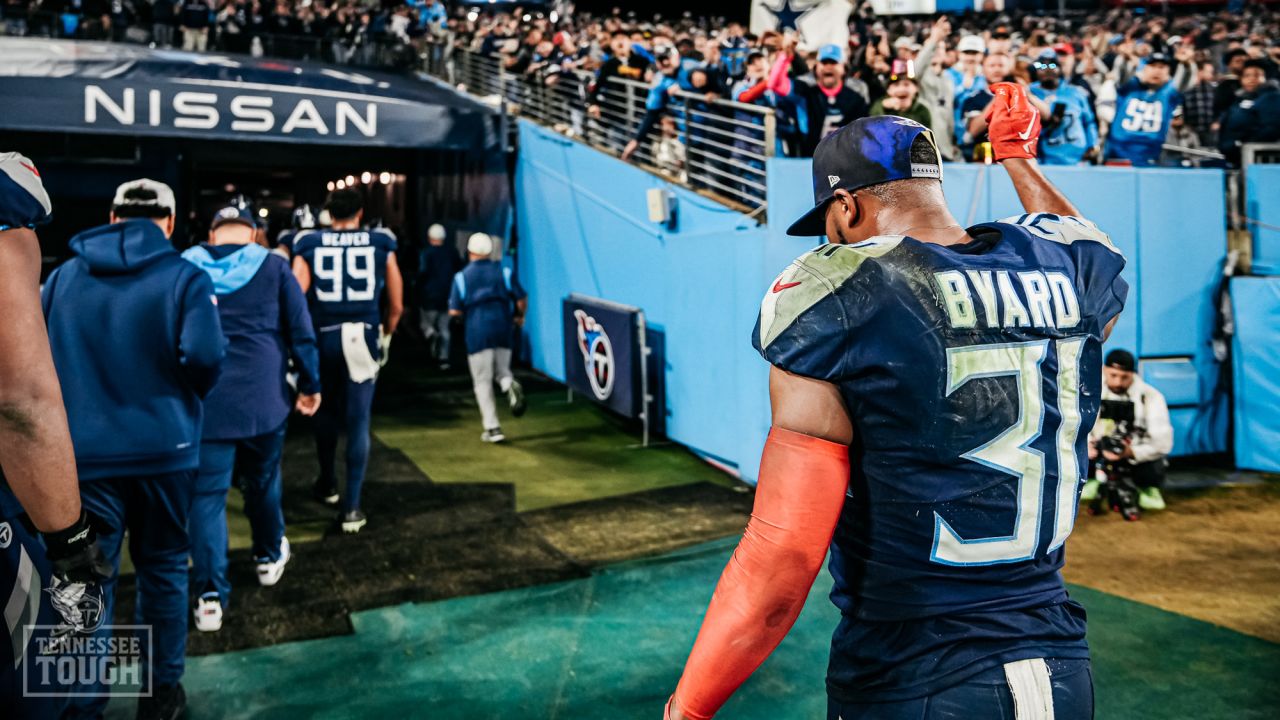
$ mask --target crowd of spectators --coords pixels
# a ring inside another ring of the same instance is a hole
[[[444,32],[448,15],[443,0],[260,0],[0,0],[4,31],[12,34],[135,42],[164,48],[177,47],[191,52],[213,50],[367,66],[408,67],[415,64],[422,47]]]
[[[945,159],[982,161],[988,156],[983,115],[992,83],[1010,79],[1026,85],[1043,116],[1042,162],[1056,164],[1116,162],[1140,165],[1192,165],[1224,162],[1196,149],[1220,152],[1228,163],[1238,162],[1242,143],[1280,141],[1280,13],[1263,4],[1234,3],[1228,10],[1146,15],[1127,8],[1083,14],[979,13],[936,17],[875,16],[867,0],[851,0],[848,44],[814,46],[791,30],[750,33],[741,23],[686,14],[677,18],[648,17],[620,10],[598,16],[574,11],[568,3],[507,11],[431,0],[0,0],[6,32],[131,41],[159,46],[322,59],[329,62],[406,67],[441,58],[444,49],[496,57],[508,71],[538,86],[572,83],[581,98],[580,112],[597,125],[610,123],[601,113],[601,92],[614,77],[649,85],[639,129],[608,129],[629,134],[624,156],[643,146],[681,173],[688,127],[663,121],[680,92],[771,109],[776,117],[776,152],[793,156],[809,156],[819,140],[838,127],[864,115],[894,114],[931,126]],[[716,110],[734,118],[732,107],[714,102]]]
[[[777,153],[808,156],[821,138],[838,127],[864,115],[899,115],[932,127],[945,159],[982,162],[989,154],[983,117],[992,83],[1011,79],[1026,86],[1043,116],[1042,162],[1053,164],[1112,163],[1186,165],[1223,162],[1197,150],[1218,151],[1236,163],[1241,143],[1280,141],[1280,14],[1260,5],[1232,11],[1150,16],[1120,9],[1073,16],[979,13],[930,17],[875,17],[868,4],[859,3],[849,18],[849,44],[811,47],[792,31],[751,33],[740,23],[692,17],[645,19],[618,11],[606,16],[467,12],[451,19],[450,36],[455,48],[497,57],[507,70],[537,84],[563,84],[568,76],[583,83],[583,103],[590,116],[599,118],[600,89],[612,78],[628,78],[649,84],[645,118],[623,154],[629,156],[642,143],[669,143],[671,128],[659,124],[677,91],[774,109],[777,120]]]

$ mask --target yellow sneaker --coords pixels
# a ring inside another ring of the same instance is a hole
[[[1099,480],[1092,480],[1086,481],[1080,495],[1080,500],[1086,502],[1090,502],[1096,499],[1098,495],[1100,484],[1101,484]]]
[[[1166,509],[1166,504],[1159,489],[1155,487],[1150,487],[1140,490],[1138,501],[1139,506],[1145,510],[1162,510]]]

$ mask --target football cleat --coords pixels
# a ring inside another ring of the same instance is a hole
[[[331,506],[337,504],[340,497],[336,486],[336,482],[330,481],[326,481],[322,478],[317,478],[313,488],[313,496],[318,503]]]
[[[357,509],[341,514],[339,521],[343,534],[357,534],[367,523],[367,518],[365,514]]]
[[[185,692],[180,682],[174,685],[159,685],[155,687],[150,697],[139,697],[135,718],[139,720],[176,720],[184,715],[187,704]]]
[[[1139,491],[1138,504],[1143,510],[1153,510],[1157,511],[1166,509],[1166,504],[1158,487],[1148,487]]]
[[[274,561],[263,560],[258,562],[256,568],[259,585],[266,587],[275,586],[284,572],[285,566],[291,557],[291,548],[287,537],[282,536],[280,547],[280,555],[278,560]]]
[[[481,436],[481,441],[489,443],[498,443],[505,440],[505,436],[500,428],[492,428],[484,431]]]
[[[518,418],[524,414],[527,408],[522,386],[519,382],[513,379],[507,391],[510,407],[514,416]]]
[[[193,613],[196,629],[201,632],[217,632],[222,628],[223,612],[218,593],[206,593],[198,599],[196,608]]]

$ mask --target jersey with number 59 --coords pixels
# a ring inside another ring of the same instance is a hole
[[[380,323],[380,306],[386,278],[387,256],[396,250],[396,237],[387,230],[356,229],[352,230],[309,230],[298,233],[293,240],[294,255],[304,259],[310,268],[312,279],[307,295],[314,324],[321,328],[348,322],[363,322],[375,326]]]
[[[1039,213],[973,227],[967,245],[939,246],[900,236],[880,237],[854,245],[823,245],[793,261],[765,295],[753,342],[768,362],[786,371],[836,384],[855,424],[849,491],[831,547],[832,599],[844,615],[833,639],[828,681],[830,695],[845,702],[898,700],[926,696],[1005,662],[1036,657],[1088,658],[1083,608],[1068,599],[1061,577],[1063,546],[1075,519],[1089,431],[1099,410],[1103,329],[1122,309],[1128,286],[1120,276],[1125,260],[1096,225],[1078,218]]]

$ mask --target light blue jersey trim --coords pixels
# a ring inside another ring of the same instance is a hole
[[[253,279],[271,252],[256,244],[249,244],[221,259],[214,259],[207,249],[201,246],[190,248],[182,254],[184,258],[209,274],[213,282],[216,295],[227,295],[241,289]]]

